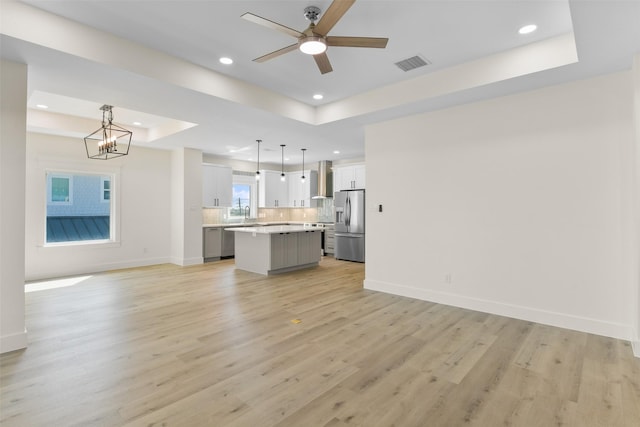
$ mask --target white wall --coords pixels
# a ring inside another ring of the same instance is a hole
[[[636,316],[634,340],[634,352],[637,357],[640,357],[640,53],[635,55],[633,69],[634,89],[635,111],[635,151],[633,156],[634,160],[635,184],[633,188],[632,194],[635,199],[634,208],[631,215],[636,232],[632,234],[633,241],[633,247],[631,255],[632,279],[636,286],[636,293],[635,297],[636,305]]]
[[[633,81],[631,72],[625,72],[373,125],[366,128],[367,204],[366,288],[378,290],[630,340],[636,316],[635,291],[628,274],[629,209],[633,185],[632,162],[628,157],[634,140],[633,115]],[[377,212],[378,203],[385,205],[382,214]]]
[[[25,258],[24,246],[25,212],[25,162],[27,69],[26,65],[0,60],[0,353],[27,347],[27,336],[25,326],[24,268]]]
[[[171,151],[171,166],[172,170],[171,189],[171,225],[170,232],[172,244],[171,258],[173,263],[181,265],[203,264],[202,234],[202,151],[182,148]]]
[[[170,262],[171,247],[170,230],[171,225],[170,204],[171,152],[132,146],[128,156],[102,161],[87,159],[83,139],[29,133],[27,137],[26,220],[27,225],[24,237],[26,244],[26,276],[28,280],[102,271],[121,268]],[[47,168],[64,169],[74,171],[116,173],[113,198],[116,205],[119,240],[118,244],[98,245],[77,245],[61,247],[45,247],[45,172]]]

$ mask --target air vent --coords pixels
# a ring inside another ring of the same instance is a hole
[[[416,55],[416,56],[411,57],[395,63],[395,65],[405,72],[431,64],[431,62],[425,59],[420,56]]]

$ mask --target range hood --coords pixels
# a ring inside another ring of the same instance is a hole
[[[318,162],[318,188],[317,195],[312,197],[314,199],[324,199],[333,197],[333,183],[332,162],[327,160]]]

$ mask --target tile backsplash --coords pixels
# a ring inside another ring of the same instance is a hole
[[[221,224],[225,222],[225,216],[227,212],[227,208],[202,208],[202,217],[203,224]]]

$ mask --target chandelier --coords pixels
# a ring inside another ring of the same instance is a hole
[[[112,105],[103,105],[100,109],[103,113],[102,124],[101,128],[84,138],[85,146],[88,158],[95,159],[105,160],[126,155],[128,154],[132,136],[132,132],[120,126],[113,123]]]

